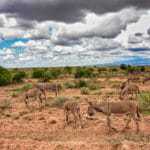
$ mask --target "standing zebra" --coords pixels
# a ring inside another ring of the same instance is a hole
[[[62,87],[61,84],[55,83],[38,83],[34,85],[36,86],[35,87],[39,89],[43,94],[45,98],[46,99],[47,99],[46,92],[46,91],[50,91],[54,92],[57,97]]]

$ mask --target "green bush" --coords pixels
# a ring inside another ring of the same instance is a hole
[[[14,89],[12,94],[10,94],[14,97],[16,97],[20,94],[26,91],[27,91],[33,87],[32,84],[28,83],[29,84],[25,84],[23,87],[15,89]]]
[[[90,78],[95,76],[94,72],[92,68],[77,68],[75,74],[74,73],[75,78],[84,78],[82,77],[86,78]]]
[[[57,97],[51,102],[50,106],[53,107],[63,107],[64,103],[69,100],[67,97]]]
[[[17,83],[22,82],[25,77],[26,77],[26,73],[24,71],[20,71],[16,73],[15,73],[13,77],[13,82]]]
[[[118,71],[117,68],[111,68],[110,70],[113,72],[117,72]]]
[[[18,92],[12,92],[11,95],[13,97],[18,97],[20,93]]]
[[[86,95],[90,94],[89,88],[85,87],[84,87],[79,90],[81,90],[81,94]]]
[[[51,74],[52,74],[52,78],[55,79],[57,78],[62,74],[61,69],[57,68],[54,68],[50,70]]]
[[[146,70],[145,67],[146,66],[141,66],[140,68],[141,72],[144,72]]]
[[[34,69],[32,73],[32,77],[35,78],[40,79],[38,78],[43,78],[44,70],[42,69]]]
[[[76,88],[78,88],[87,87],[88,85],[87,81],[85,80],[80,80],[76,82]]]
[[[76,81],[65,82],[64,84],[65,88],[78,88],[87,87],[91,90],[96,90],[100,88],[99,84],[98,84],[93,81],[83,80],[84,79]]]
[[[66,74],[72,74],[73,72],[73,67],[64,67],[63,73],[64,72]]]
[[[6,109],[10,109],[12,106],[12,104],[10,100],[8,99],[4,100],[3,99],[0,103],[0,109],[4,109],[2,110]]]
[[[102,72],[106,72],[107,70],[108,69],[104,67],[100,67],[99,69],[98,67],[98,72],[101,73]]]
[[[97,83],[90,82],[88,85],[88,88],[91,90],[96,90],[100,89],[100,85]]]
[[[127,65],[125,64],[121,64],[120,67],[120,69],[125,70],[127,69]]]
[[[6,69],[2,67],[0,67],[0,86],[2,86],[10,84],[12,80],[12,77],[11,72]]]
[[[138,97],[140,108],[141,111],[145,112],[149,112],[150,114],[150,93],[148,92],[145,92],[141,93]]]
[[[47,71],[43,73],[42,81],[45,82],[47,82],[51,79],[53,79],[53,76],[51,72],[49,71]]]
[[[20,89],[23,91],[27,91],[33,87],[33,85],[29,83],[27,84],[26,84]]]
[[[76,88],[76,86],[75,82],[65,82],[64,84],[65,88]]]
[[[128,73],[139,72],[144,72],[145,71],[145,67],[143,66],[134,66],[128,65],[126,70],[127,70]]]
[[[136,71],[139,71],[138,67],[128,65],[127,69],[128,73],[132,73]]]
[[[145,71],[145,67],[143,66],[134,66],[122,64],[120,65],[120,69],[125,70],[127,70],[127,72],[131,73],[135,71],[144,72]]]
[[[61,70],[59,69],[53,69],[55,68],[49,70],[47,69],[34,69],[32,73],[32,77],[35,78],[40,79],[45,82],[46,82],[51,79],[55,79],[59,77],[61,73]]]

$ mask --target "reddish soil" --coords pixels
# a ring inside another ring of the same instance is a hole
[[[12,109],[3,110],[0,115],[0,150],[150,150],[150,116],[144,116],[140,124],[140,128],[141,130],[139,134],[135,134],[135,126],[133,121],[130,126],[130,129],[124,132],[121,132],[124,126],[124,116],[112,116],[113,127],[117,128],[118,132],[114,132],[108,133],[105,116],[102,114],[96,114],[95,119],[92,120],[83,118],[84,120],[84,129],[75,129],[71,126],[64,128],[64,118],[63,109],[59,108],[46,107],[41,110],[38,109],[38,106],[35,101],[34,103],[32,111],[26,108],[22,99],[22,94],[18,97],[14,98],[10,96],[11,90],[23,85],[17,85],[15,86],[9,86],[0,88],[0,101],[7,99],[11,99],[12,105]],[[85,96],[81,95],[79,89],[67,89],[61,93],[62,96],[66,96],[70,97],[74,96],[78,97],[81,101],[80,106],[81,104],[82,113],[86,112],[87,105],[84,101],[84,97],[88,97],[94,99],[98,97],[97,95],[89,95]],[[102,94],[109,92],[114,90],[106,83],[105,86],[102,90]],[[140,89],[149,91],[150,87],[149,85],[144,85],[140,84]],[[54,96],[54,94],[49,94],[50,97]],[[115,78],[115,81],[120,81],[120,80]]]

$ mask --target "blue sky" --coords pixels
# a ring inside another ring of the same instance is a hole
[[[93,0],[90,5],[84,0],[82,4],[83,8],[81,6],[79,1],[58,0],[57,2],[44,0],[42,2],[42,6],[40,0],[21,0],[23,1],[15,0],[13,1],[3,0],[0,3],[0,65],[6,67],[39,67],[62,66],[71,66],[94,65],[116,65],[124,63],[134,65],[150,65],[150,8],[146,4],[146,0],[140,1],[140,6],[136,3],[124,2],[122,0],[118,6],[117,1],[111,0],[114,3],[113,8],[110,4],[110,0],[100,1]],[[56,8],[62,8],[58,12]]]
[[[23,38],[7,38],[9,39],[4,39],[0,41],[0,48],[1,50],[5,48],[9,48],[15,43],[20,41],[21,42],[27,42],[31,39]]]

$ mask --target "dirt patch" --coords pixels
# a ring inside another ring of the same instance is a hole
[[[144,116],[140,124],[141,132],[137,135],[135,132],[135,127],[134,122],[132,122],[129,129],[125,132],[121,132],[124,126],[124,116],[112,116],[113,127],[117,128],[118,132],[113,132],[109,134],[107,129],[106,122],[106,117],[102,114],[96,114],[95,119],[84,119],[84,129],[75,129],[71,126],[64,127],[64,114],[62,108],[57,108],[47,107],[41,110],[37,108],[32,110],[26,108],[21,95],[18,97],[10,97],[10,93],[13,89],[19,87],[23,85],[18,85],[14,86],[9,86],[0,88],[0,101],[5,99],[10,98],[12,102],[12,108],[11,108],[0,115],[0,150],[92,150],[130,150],[134,149],[145,150],[150,150],[150,116]],[[86,113],[87,107],[85,100],[86,96],[91,100],[99,99],[99,95],[94,94],[82,96],[79,89],[67,89],[59,93],[63,96],[68,97],[73,97],[79,100],[81,108],[82,114]],[[100,89],[103,95],[112,92],[112,97],[116,97],[113,94],[114,89],[110,86],[109,82],[105,82],[105,88]],[[150,85],[147,84],[145,85],[140,84],[140,89],[147,91],[150,89]],[[121,82],[125,80],[121,78],[112,78],[111,81]],[[49,97],[48,101],[53,101],[54,93],[49,93],[48,96]],[[98,80],[102,82],[106,80],[103,78]]]

